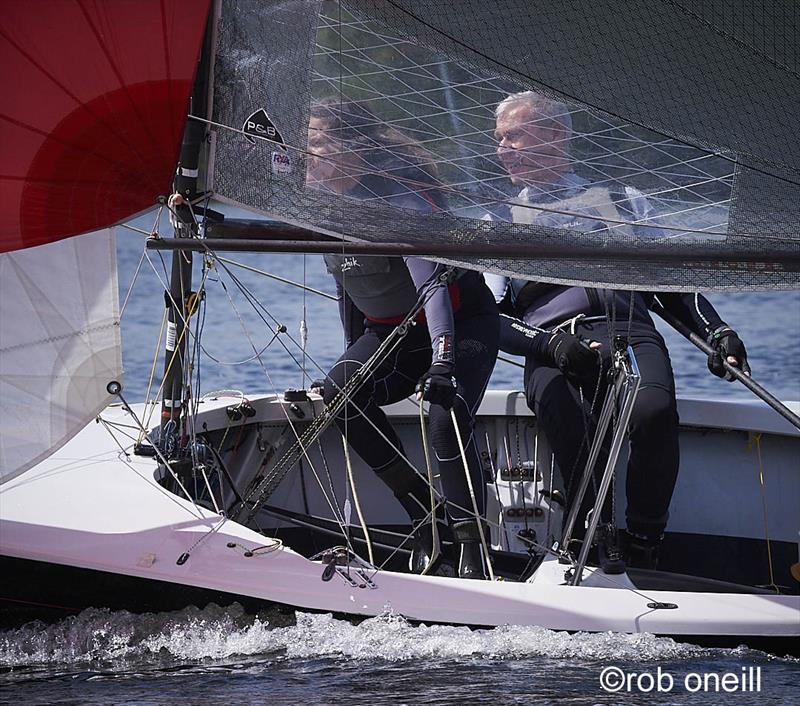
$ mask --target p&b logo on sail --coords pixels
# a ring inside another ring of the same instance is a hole
[[[275,144],[279,148],[271,153],[271,169],[274,174],[286,174],[292,172],[292,160],[288,153],[283,137],[269,117],[265,109],[261,108],[252,113],[244,122],[242,129],[245,139],[252,144],[256,144],[257,138],[267,140]]]
[[[252,144],[256,144],[256,138],[265,139],[275,143],[279,148],[285,151],[286,147],[282,136],[269,117],[265,110],[261,108],[252,113],[244,122],[242,130],[246,139]]]

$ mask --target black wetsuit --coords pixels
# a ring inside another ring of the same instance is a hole
[[[674,380],[669,353],[648,312],[653,293],[605,290],[512,280],[493,275],[487,277],[498,303],[506,288],[511,312],[534,330],[551,328],[579,315],[592,319],[577,323],[571,332],[603,342],[602,355],[606,368],[611,354],[610,336],[612,332],[628,336],[639,366],[641,383],[629,426],[630,452],[627,474],[627,525],[630,532],[655,540],[663,533],[679,467],[678,420]],[[559,369],[543,364],[534,354],[526,355],[525,388],[527,401],[546,434],[563,475],[569,500],[577,487],[605,393],[606,375],[588,381],[565,376]],[[526,187],[519,195],[517,202],[540,203],[554,202],[568,212],[521,209],[514,205],[488,219],[531,222],[558,228],[602,232],[607,226],[602,213],[636,224],[629,229],[638,236],[659,236],[647,223],[653,211],[643,194],[629,187],[599,188],[569,171],[555,184]],[[710,303],[698,294],[658,294],[661,304],[704,338],[722,322]],[[514,353],[526,338],[505,321],[501,329],[501,349]],[[597,468],[603,468],[602,457]]]
[[[467,457],[479,511],[483,515],[485,485],[473,432],[474,415],[486,389],[497,355],[499,324],[496,304],[480,273],[463,271],[452,282],[441,282],[440,277],[448,268],[418,258],[348,257],[326,255],[326,265],[337,282],[341,315],[347,338],[347,349],[328,374],[324,392],[326,402],[330,402],[365,361],[369,359],[421,296],[425,302],[425,318],[419,317],[391,353],[384,358],[337,418],[337,424],[347,435],[349,443],[364,461],[379,473],[397,461],[401,445],[381,408],[412,395],[418,382],[435,360],[445,360],[455,365],[457,395],[454,407]],[[429,410],[430,441],[437,460],[450,515],[454,521],[474,516],[458,445],[449,410],[432,403]]]
[[[671,313],[705,338],[722,321],[705,296],[692,294],[627,292],[530,283],[517,289],[516,303],[508,301],[517,316],[530,326],[526,336],[521,333],[519,322],[511,326],[505,317],[501,332],[501,350],[524,355],[524,339],[547,334],[543,331],[560,325],[579,314],[583,314],[568,331],[602,343],[602,373],[589,379],[566,375],[556,368],[544,365],[532,355],[526,356],[525,381],[526,399],[547,437],[563,475],[569,501],[577,489],[606,389],[606,375],[612,350],[611,334],[626,336],[634,352],[641,376],[641,383],[629,425],[630,451],[626,484],[627,505],[626,516],[628,530],[643,537],[656,539],[663,533],[679,467],[678,417],[671,361],[664,341],[651,319],[648,308],[655,295]],[[607,453],[605,448],[596,469],[602,469]],[[592,505],[587,497],[583,511]]]

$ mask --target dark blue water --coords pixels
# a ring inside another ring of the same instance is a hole
[[[290,624],[271,615],[250,616],[236,606],[225,609],[212,607],[146,616],[92,609],[54,625],[33,624],[0,633],[0,704],[534,704],[800,704],[800,662],[746,649],[704,649],[648,635],[567,635],[534,628],[505,627],[481,632],[452,627],[411,626],[392,615],[354,625],[325,616],[297,614]],[[342,340],[335,303],[258,275],[231,268],[264,307],[256,314],[224,270],[209,277],[203,340],[206,349],[195,372],[201,393],[222,388],[243,389],[249,394],[279,391],[318,376],[341,352]],[[800,323],[800,292],[711,296],[725,319],[740,332],[748,347],[754,376],[781,398],[800,400],[800,357],[796,353]],[[143,400],[155,353],[157,387],[163,362],[156,344],[163,314],[162,280],[166,268],[156,252],[140,271],[122,317],[127,399]],[[744,399],[750,394],[744,388],[718,380],[707,372],[703,356],[676,335],[666,330],[680,394]],[[319,256],[285,255],[230,255],[232,259],[331,293],[333,288]],[[121,230],[118,247],[121,297],[125,297],[142,253],[142,236]],[[760,691],[715,692],[714,681],[726,673],[739,676],[750,668],[761,668]],[[611,693],[600,688],[601,672],[615,666],[631,678],[631,690]],[[493,376],[493,387],[519,388],[520,369],[500,363]],[[672,678],[672,689],[658,693],[650,681],[660,671]],[[304,306],[309,333],[305,361],[298,345]],[[696,677],[709,679],[709,687],[693,691]],[[270,343],[278,323],[288,330]]]

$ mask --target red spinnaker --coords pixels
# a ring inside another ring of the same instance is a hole
[[[50,0],[46,2],[2,2],[0,33],[0,85],[3,91],[0,120],[0,252],[20,249],[107,227],[153,205],[158,195],[169,193],[181,140],[194,76],[211,0]]]

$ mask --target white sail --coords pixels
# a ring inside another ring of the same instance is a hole
[[[41,246],[0,254],[0,433],[0,483],[15,477],[41,460],[68,441],[111,401],[105,387],[110,380],[121,380],[122,367],[119,322],[119,306],[114,233],[105,229]]]

